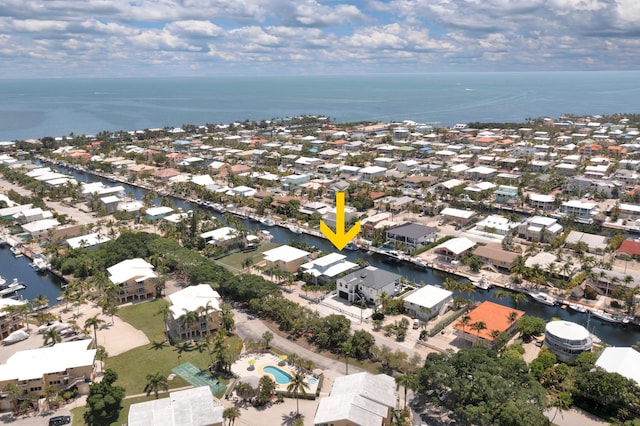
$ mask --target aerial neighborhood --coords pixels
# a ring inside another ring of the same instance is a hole
[[[584,410],[614,425],[637,425],[640,408],[640,114],[531,119],[525,123],[471,123],[448,126],[410,121],[335,123],[324,115],[138,130],[0,142],[0,256],[15,265],[30,264],[30,272],[45,277],[51,288],[35,298],[24,296],[35,284],[10,277],[11,265],[0,270],[0,408],[16,419],[43,414],[52,424],[209,425],[237,424],[346,425],[404,425],[433,424],[562,425],[562,412]],[[322,225],[342,234],[357,224],[361,231],[340,250],[327,239]],[[344,194],[344,208],[336,201]]]

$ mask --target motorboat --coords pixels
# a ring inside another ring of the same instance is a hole
[[[19,257],[23,255],[21,250],[20,245],[15,245],[10,248],[10,251],[15,255],[13,256]]]
[[[591,313],[593,316],[605,322],[621,324],[625,324],[629,322],[628,318],[618,315],[613,314],[603,311],[592,310]]]
[[[291,225],[290,227],[289,225],[289,230],[294,233],[297,234],[302,234],[302,228],[299,226],[295,225]]]
[[[586,313],[588,312],[586,308],[582,305],[570,303],[568,306],[569,308],[570,309],[576,312],[582,313]]]
[[[46,258],[45,258],[41,256],[38,256],[34,257],[30,265],[38,272],[46,272],[50,267],[50,265]]]
[[[347,250],[354,251],[355,251],[359,250],[359,246],[352,242],[350,242],[346,244],[344,248]]]
[[[556,302],[554,298],[548,294],[544,292],[533,292],[528,294],[536,301],[543,304],[550,306],[555,306]]]
[[[473,277],[469,277],[469,279],[474,286],[480,289],[484,290],[488,290],[491,288],[491,284],[486,281],[484,275],[479,278]]]
[[[265,226],[271,227],[275,225],[275,221],[270,217],[267,217],[260,220],[259,223]]]

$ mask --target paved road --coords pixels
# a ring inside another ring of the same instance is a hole
[[[286,353],[294,353],[304,359],[312,360],[317,367],[323,369],[341,373],[345,373],[345,362],[332,359],[300,346],[294,342],[282,337],[273,332],[274,337],[270,344],[280,350]],[[271,330],[260,320],[254,317],[249,318],[247,314],[234,308],[234,317],[237,334],[244,340],[250,339],[256,341],[262,340],[262,334],[267,331]],[[357,367],[349,365],[349,373],[355,373],[363,370]]]

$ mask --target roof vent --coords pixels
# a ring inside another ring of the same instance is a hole
[[[360,276],[360,278],[366,278],[367,274],[366,273],[362,273]]]

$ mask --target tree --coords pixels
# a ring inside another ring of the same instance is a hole
[[[355,351],[353,346],[351,342],[347,341],[342,344],[340,350],[341,354],[345,359],[345,375],[348,375],[348,366],[349,358],[353,356],[354,356]]]
[[[351,344],[354,350],[353,356],[359,359],[367,358],[370,354],[371,349],[375,344],[375,339],[373,335],[365,330],[355,330],[351,338]]]
[[[106,369],[102,381],[91,384],[89,389],[89,393],[87,399],[87,410],[84,414],[85,423],[91,426],[107,426],[117,419],[121,406],[121,402],[125,394],[125,390],[123,387],[114,385],[118,377],[116,373],[110,369]]]
[[[306,396],[307,394],[306,392],[309,387],[309,383],[305,382],[305,378],[303,374],[298,370],[292,377],[290,382],[287,387],[287,392],[293,392],[295,396],[296,400],[296,407],[297,417],[301,416],[300,415],[299,410],[299,405],[298,396],[299,392]]]
[[[483,321],[478,321],[476,322],[471,324],[470,327],[473,330],[477,332],[477,336],[478,338],[477,342],[480,342],[480,338],[479,336],[480,332],[487,329],[487,324]]]
[[[144,390],[147,396],[153,392],[157,400],[160,389],[166,392],[168,391],[168,382],[165,376],[161,375],[159,371],[155,371],[157,372],[153,374],[148,374],[146,377],[146,384]]]
[[[265,375],[260,378],[259,383],[258,391],[256,397],[256,404],[260,406],[266,404],[269,400],[275,389],[275,383],[271,377]]]
[[[97,327],[105,322],[101,318],[100,320],[96,314],[94,317],[88,318],[85,322],[85,328],[90,329],[88,328],[93,328],[94,334],[94,343],[96,347],[98,346],[97,333]]]
[[[536,317],[525,316],[519,319],[515,329],[522,334],[523,339],[530,339],[532,336],[541,334],[545,331],[546,323],[544,319]]]
[[[406,373],[408,374],[396,376],[395,379],[398,388],[403,385],[404,390],[404,406],[406,409],[407,399],[407,393],[408,389],[416,389],[419,385],[418,376],[413,373]]]
[[[269,331],[265,331],[261,336],[265,343],[265,347],[266,349],[270,347],[270,342],[274,337],[273,333],[272,333]]]
[[[19,399],[24,393],[22,389],[17,387],[14,383],[8,383],[3,389],[4,392],[10,400],[13,407],[14,413],[17,413],[19,405]]]
[[[97,348],[96,354],[96,358],[100,363],[101,366],[105,360],[107,359],[109,355],[104,346],[99,345]]]
[[[229,420],[229,425],[232,426],[235,422],[236,419],[240,417],[241,413],[238,407],[230,407],[226,408],[223,412],[223,417],[228,420]]]
[[[60,343],[62,341],[62,337],[60,333],[56,327],[49,327],[44,333],[44,344],[46,345],[51,344],[53,347],[56,343]]]
[[[198,312],[194,311],[190,311],[186,309],[182,309],[184,310],[184,314],[180,317],[180,321],[183,325],[184,329],[188,331],[189,340],[193,339],[193,334],[192,325],[199,323],[199,317]]]

